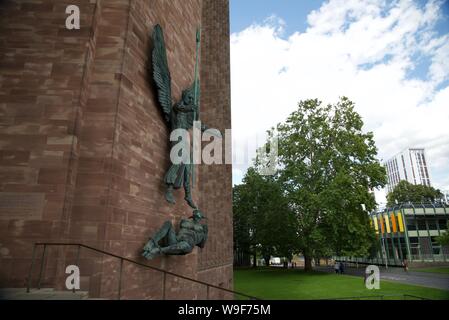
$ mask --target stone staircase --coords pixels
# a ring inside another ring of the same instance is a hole
[[[87,291],[77,291],[74,293],[71,291],[56,291],[52,288],[32,289],[27,294],[26,288],[5,288],[0,290],[0,300],[85,300],[89,299]]]

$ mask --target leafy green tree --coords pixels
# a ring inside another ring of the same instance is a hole
[[[234,197],[233,201],[234,215],[234,242],[236,246],[249,252],[253,257],[253,265],[255,266],[257,254],[262,256],[268,265],[271,256],[278,255],[289,257],[295,248],[296,232],[295,226],[296,220],[289,207],[280,185],[273,176],[263,176],[259,174],[256,168],[252,167],[248,170],[242,182],[242,184],[234,187]]]
[[[449,221],[447,224],[447,230],[443,231],[445,232],[437,238],[438,242],[443,246],[449,246]]]
[[[434,188],[430,186],[420,185],[415,185],[408,182],[409,181],[401,180],[395,187],[392,192],[388,193],[387,198],[387,206],[395,206],[396,202],[400,203],[407,202],[417,203],[426,202],[433,202],[437,200],[442,198],[443,194],[439,190]]]
[[[355,112],[353,102],[344,97],[337,104],[324,106],[319,100],[300,101],[298,109],[289,116],[286,122],[277,126],[277,130],[272,130],[272,134],[278,134],[280,180],[290,207],[297,219],[297,240],[298,248],[305,256],[305,270],[312,270],[312,257],[333,253],[352,255],[367,255],[372,247],[375,234],[370,226],[367,213],[362,210],[361,204],[365,204],[367,211],[375,208],[375,199],[370,191],[374,188],[384,186],[386,182],[385,168],[376,159],[377,152],[372,133],[362,132],[363,122],[359,114]]]
[[[233,189],[233,215],[234,255],[234,260],[237,266],[246,266],[250,265],[250,258],[252,254],[252,247],[253,245],[250,228],[250,215],[245,205],[245,203],[247,197],[245,185],[236,185]]]

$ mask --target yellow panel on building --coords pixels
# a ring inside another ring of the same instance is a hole
[[[404,226],[402,214],[401,212],[398,212],[397,217],[399,226],[399,230],[400,232],[404,232]]]
[[[377,217],[375,215],[372,220],[372,221],[374,224],[374,228],[376,232],[377,235],[379,232]]]
[[[386,228],[386,231],[387,233],[391,233],[390,225],[388,215],[384,215],[385,224]]]

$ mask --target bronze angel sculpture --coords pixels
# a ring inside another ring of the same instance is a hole
[[[170,133],[177,129],[190,130],[193,126],[195,121],[199,121],[199,92],[198,67],[198,55],[200,39],[199,31],[197,34],[197,55],[195,69],[195,79],[191,87],[183,90],[181,100],[174,104],[172,103],[171,86],[171,78],[167,60],[166,50],[163,32],[160,25],[155,25],[153,32],[153,41],[154,47],[152,53],[152,57],[153,79],[156,85],[158,98],[159,103],[165,119],[170,128]],[[171,160],[171,164],[163,179],[167,187],[165,195],[166,200],[170,203],[176,203],[173,194],[173,190],[184,187],[185,195],[185,199],[189,206],[196,209],[196,205],[193,201],[191,191],[191,181],[193,168],[192,153],[185,160],[180,163],[174,163]],[[185,139],[180,139],[177,141],[171,141],[171,148],[180,143],[191,143]],[[205,126],[202,126],[201,131],[207,130]],[[190,145],[183,150],[191,150]]]

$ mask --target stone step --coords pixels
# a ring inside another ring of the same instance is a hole
[[[0,288],[0,300],[84,300],[88,299],[88,291],[77,291],[74,293],[70,291],[56,291],[51,288],[31,289],[29,293],[26,292],[26,288]]]

